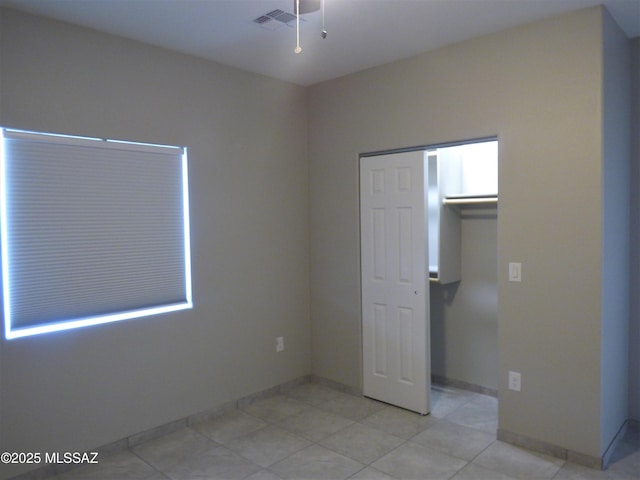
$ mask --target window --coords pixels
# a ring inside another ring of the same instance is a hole
[[[5,338],[9,339],[192,308],[189,225],[187,158],[186,148],[0,129],[0,229],[3,305]]]

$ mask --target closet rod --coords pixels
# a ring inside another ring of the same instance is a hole
[[[468,197],[446,197],[443,199],[443,203],[446,204],[460,205],[461,204],[477,204],[498,203],[498,196],[470,196]]]

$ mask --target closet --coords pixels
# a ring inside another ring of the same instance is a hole
[[[461,210],[465,208],[488,206],[497,206],[497,141],[490,141],[445,147],[426,151],[427,173],[426,177],[427,187],[427,215],[429,238],[429,277],[432,282],[447,284],[461,280]]]
[[[435,380],[490,394],[496,394],[498,378],[497,303],[498,141],[485,141],[427,150],[428,171],[429,249],[431,360],[432,376]]]
[[[430,378],[482,391],[497,389],[497,258],[496,238],[497,216],[497,141],[486,141],[396,152],[374,153],[360,157],[360,206],[363,354],[364,395],[425,414],[429,411]],[[479,376],[477,370],[486,370],[490,373]],[[481,220],[484,226],[478,230],[477,220]],[[479,277],[477,266],[483,264]]]

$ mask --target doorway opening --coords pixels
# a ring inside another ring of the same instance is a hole
[[[361,256],[364,395],[425,414],[429,412],[431,381],[497,396],[498,378],[497,302],[498,141],[491,138],[450,144],[367,154],[360,157],[360,182]]]

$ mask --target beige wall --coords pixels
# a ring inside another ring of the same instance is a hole
[[[0,451],[74,451],[95,447],[310,373],[310,354],[306,89],[175,53],[53,21],[0,9],[0,125],[21,128],[188,146],[189,154],[193,267],[194,310],[36,337],[0,342],[1,407]],[[275,336],[285,336],[285,352],[275,354]],[[17,474],[18,470],[2,466],[0,479]]]
[[[600,417],[602,278],[602,53],[602,9],[595,8],[510,30],[311,87],[309,105],[310,132],[311,266],[313,367],[315,373],[352,386],[361,386],[361,355],[358,222],[358,153],[498,135],[500,141],[498,247],[500,429],[595,457],[602,455]],[[508,283],[506,276],[508,261],[522,261],[523,283]],[[522,372],[522,393],[506,389],[507,370]]]

